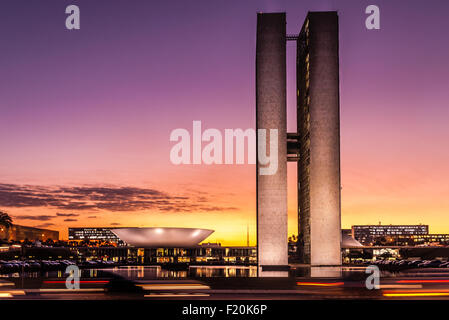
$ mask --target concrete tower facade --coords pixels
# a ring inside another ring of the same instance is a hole
[[[256,77],[256,129],[278,129],[278,149],[269,152],[277,152],[278,170],[274,175],[260,175],[259,153],[257,164],[257,214],[258,268],[259,276],[270,275],[279,275],[288,268],[287,225],[287,161],[298,161],[298,171],[299,254],[301,262],[318,268],[320,275],[324,267],[341,266],[340,168],[339,71],[338,16],[336,12],[309,12],[299,36],[287,36],[285,13],[257,14]],[[297,133],[286,133],[286,40],[297,40]],[[268,143],[257,139],[258,145]]]
[[[297,87],[298,91],[297,108],[299,147],[298,177],[299,233],[299,249],[301,262],[315,266],[324,266],[341,265],[340,166],[339,73],[339,67],[338,16],[336,12],[309,12],[301,31],[297,40]]]
[[[261,143],[268,145],[269,129],[277,129],[278,135],[278,150],[268,150],[278,153],[278,167],[276,173],[271,175],[260,175],[259,155],[257,160],[257,230],[258,252],[258,276],[269,276],[278,275],[288,264],[287,215],[287,169],[286,128],[286,22],[285,13],[269,13],[267,14],[258,14],[257,22],[256,67],[256,129],[266,129],[267,135],[267,141],[257,140],[258,148]]]

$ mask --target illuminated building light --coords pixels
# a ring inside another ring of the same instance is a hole
[[[201,231],[200,230],[196,230],[196,231],[192,233],[192,237],[195,237],[199,235]]]

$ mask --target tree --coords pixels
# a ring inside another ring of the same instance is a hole
[[[12,225],[12,219],[7,212],[0,211],[0,225],[4,226],[6,228],[10,228]]]

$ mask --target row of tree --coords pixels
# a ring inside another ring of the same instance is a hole
[[[12,219],[7,212],[0,211],[0,226],[3,226],[8,229],[9,228],[12,226]]]

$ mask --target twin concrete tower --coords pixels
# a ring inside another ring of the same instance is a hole
[[[299,35],[286,36],[286,13],[259,13],[257,17],[256,74],[256,129],[278,129],[278,150],[266,151],[278,153],[278,169],[274,175],[260,175],[261,166],[257,160],[257,215],[258,271],[260,276],[275,276],[288,270],[287,209],[287,161],[297,162],[299,232],[298,239],[298,247],[301,263],[313,266],[341,266],[340,163],[339,84],[339,69],[338,16],[336,12],[309,12]],[[297,42],[297,133],[287,133],[286,126],[286,43],[290,40]],[[258,144],[267,142],[258,139]]]

